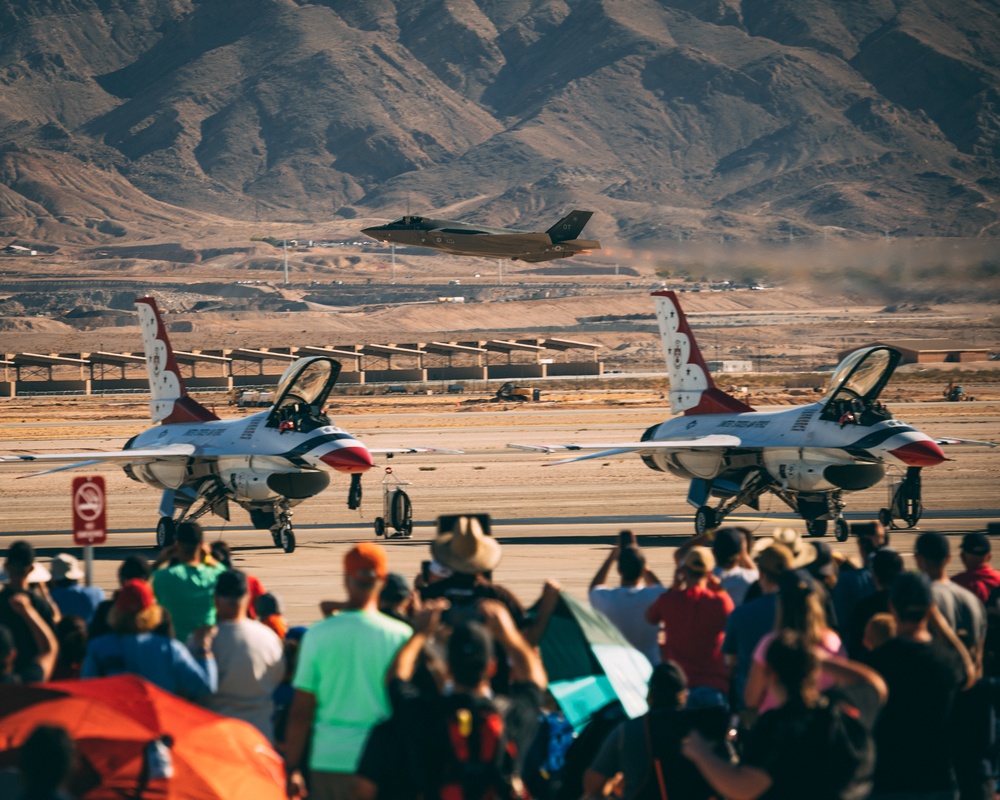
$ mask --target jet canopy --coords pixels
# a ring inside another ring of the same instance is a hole
[[[274,407],[268,424],[278,426],[290,421],[294,430],[304,430],[331,424],[322,411],[328,397],[340,374],[341,366],[336,360],[322,355],[300,359],[291,364],[282,375],[277,388]]]
[[[892,348],[884,346],[875,346],[854,351],[844,358],[834,372],[824,399],[825,409],[824,416],[840,418],[842,414],[848,411],[858,412],[871,408],[890,379],[901,358],[900,352]]]
[[[400,225],[407,226],[413,224],[419,224],[423,222],[423,218],[419,216],[407,215],[391,223],[393,225]]]

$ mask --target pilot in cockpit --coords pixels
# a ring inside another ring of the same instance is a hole
[[[322,411],[306,403],[300,402],[293,402],[284,405],[278,409],[278,424],[279,432],[284,433],[289,431],[302,432],[309,432],[317,428],[330,425],[330,420]]]

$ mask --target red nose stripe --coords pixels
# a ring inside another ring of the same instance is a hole
[[[928,440],[912,442],[890,451],[891,454],[909,466],[919,467],[932,466],[948,460],[947,456],[935,442]]]
[[[366,471],[372,467],[373,463],[370,452],[362,447],[343,447],[331,451],[321,456],[321,460],[331,468],[337,471],[348,473],[358,473]]]

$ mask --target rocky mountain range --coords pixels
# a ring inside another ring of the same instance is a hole
[[[995,237],[1000,206],[1000,1],[982,0],[0,0],[0,233],[6,240],[67,245],[186,235],[229,219],[310,222],[429,213],[532,229],[575,207],[597,211],[587,233],[611,241],[652,244],[666,239],[775,241],[795,237]]]

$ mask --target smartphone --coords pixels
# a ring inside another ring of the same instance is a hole
[[[442,515],[438,517],[437,524],[437,532],[439,535],[443,533],[449,533],[455,530],[459,527],[459,521],[463,518],[474,519],[478,522],[483,534],[489,536],[491,535],[490,516],[487,512],[477,514],[453,515]]]
[[[431,560],[423,560],[421,563],[421,571],[420,573],[422,578],[425,583],[430,583],[430,574]]]
[[[623,548],[625,547],[634,546],[637,544],[635,534],[630,530],[622,530],[619,534],[619,546]]]

